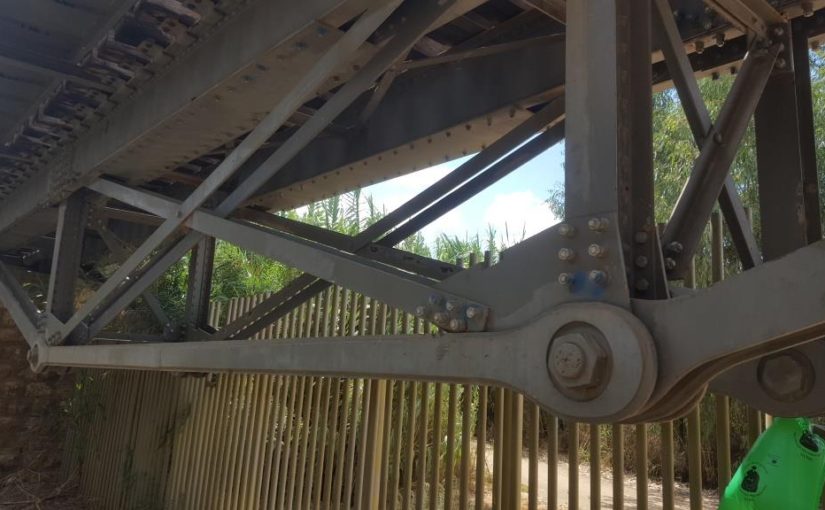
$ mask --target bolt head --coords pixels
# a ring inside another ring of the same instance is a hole
[[[591,257],[600,258],[605,257],[607,249],[603,246],[595,243],[588,246],[588,253]]]
[[[606,218],[601,218],[596,217],[588,219],[588,227],[590,231],[597,232],[604,232],[607,228],[609,224],[609,220]]]
[[[575,227],[567,223],[563,223],[558,226],[558,231],[561,236],[567,238],[571,238],[575,236],[576,231]]]
[[[606,370],[608,363],[608,354],[599,339],[600,333],[588,327],[582,328],[561,334],[552,340],[547,360],[549,372],[555,384],[563,390],[587,390],[599,386],[607,378]]]
[[[559,260],[564,261],[571,261],[575,259],[575,252],[573,249],[564,247],[558,250],[558,256]]]
[[[462,331],[466,330],[466,322],[462,319],[454,318],[449,321],[449,329],[452,331]]]
[[[433,321],[437,324],[441,325],[448,324],[449,319],[449,315],[447,313],[443,312],[438,312],[433,315]]]
[[[665,259],[665,268],[669,271],[671,271],[675,269],[677,265],[675,259],[669,257]]]
[[[470,306],[466,309],[465,314],[468,319],[472,319],[480,315],[481,311],[478,307],[474,306]]]
[[[782,57],[778,57],[775,62],[775,67],[779,69],[784,69],[787,65],[787,61],[783,58]]]
[[[435,306],[439,305],[443,302],[443,298],[442,296],[437,294],[434,294],[429,296],[428,300],[429,304]]]
[[[574,279],[574,276],[570,273],[564,272],[566,273],[563,273],[559,274],[558,279],[559,284],[563,285],[568,286],[572,284]]]
[[[640,268],[646,268],[649,262],[647,257],[643,255],[640,255],[636,257],[635,261],[635,265]]]
[[[718,48],[719,47],[723,47],[725,43],[726,39],[725,38],[725,34],[720,32],[716,34],[715,38],[715,42]]]
[[[453,300],[449,300],[446,304],[446,310],[450,312],[454,311],[460,306],[457,302]]]
[[[803,354],[796,350],[792,349],[761,358],[757,370],[757,378],[761,387],[772,397],[784,402],[795,402],[802,399],[810,393],[815,375],[811,362]]]
[[[590,281],[595,284],[602,287],[606,286],[608,281],[607,273],[603,271],[599,270],[592,270],[588,275]]]
[[[682,253],[684,249],[683,245],[679,242],[678,241],[674,241],[670,243],[669,243],[667,247],[668,251],[678,254]]]

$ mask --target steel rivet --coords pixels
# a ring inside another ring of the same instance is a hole
[[[442,296],[435,294],[429,296],[428,300],[430,305],[439,305],[442,301],[443,300]]]
[[[449,328],[453,331],[462,331],[466,329],[464,325],[464,321],[461,319],[452,319],[449,323]]]
[[[607,279],[608,281],[607,275],[604,271],[600,270],[591,270],[588,276],[591,282],[597,285],[602,287],[607,285]]]
[[[648,259],[645,255],[641,255],[636,257],[635,262],[636,266],[640,268],[642,268],[647,267],[648,263]]]
[[[561,248],[558,252],[558,258],[562,261],[571,261],[575,259],[575,251],[570,248]]]
[[[424,317],[426,310],[424,306],[418,306],[416,309],[416,316],[420,317]]]
[[[449,311],[453,311],[458,308],[458,303],[452,300],[448,300],[446,304],[446,310]]]
[[[684,249],[683,245],[679,242],[678,241],[674,241],[670,243],[669,243],[667,247],[668,251],[678,254],[682,253]]]
[[[561,223],[558,228],[559,234],[563,237],[570,238],[575,236],[575,227],[567,223]]]
[[[604,232],[609,224],[609,220],[606,218],[590,218],[588,221],[588,227],[591,231],[598,232]]]
[[[433,319],[435,323],[439,324],[443,324],[447,322],[449,318],[448,314],[447,314],[443,312],[439,312],[435,314],[434,313]]]
[[[640,291],[644,291],[648,290],[650,285],[648,280],[644,278],[639,278],[641,279],[637,280],[635,286],[636,290]]]
[[[606,248],[601,245],[593,243],[588,248],[588,254],[593,257],[598,258],[603,258],[606,254]]]
[[[570,273],[565,273],[567,272],[559,274],[558,279],[559,284],[564,285],[571,285],[574,280],[574,276]]]
[[[647,242],[648,242],[649,236],[647,232],[643,231],[640,231],[635,233],[634,238],[635,242],[639,244],[643,244]]]
[[[675,259],[669,257],[665,259],[665,266],[668,271],[671,271],[675,269],[677,264],[675,260]]]
[[[480,312],[479,308],[474,306],[469,306],[465,312],[465,314],[468,319],[472,319],[476,317]]]

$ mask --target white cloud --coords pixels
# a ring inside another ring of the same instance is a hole
[[[505,228],[509,231],[511,240],[519,240],[523,230],[527,238],[557,223],[559,219],[554,216],[545,202],[532,191],[519,191],[497,195],[487,207],[484,216],[482,229],[491,224],[497,231],[499,237],[504,236]]]

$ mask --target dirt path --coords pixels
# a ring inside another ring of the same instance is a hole
[[[566,461],[560,460],[557,467],[558,475],[558,501],[560,510],[569,510],[569,482],[570,474],[569,465]],[[589,509],[591,504],[590,491],[590,470],[588,465],[580,465],[578,470],[579,498],[579,509]],[[609,510],[613,508],[613,497],[612,493],[613,481],[611,472],[601,472],[601,509]],[[548,491],[547,467],[547,458],[539,460],[538,504],[540,508],[546,508]],[[632,509],[637,507],[637,485],[635,477],[626,474],[624,482],[624,494],[625,508]],[[689,489],[687,485],[677,483],[674,489],[675,510],[690,510]],[[657,482],[648,482],[648,508],[653,510],[662,508],[662,486]],[[525,457],[522,461],[522,484],[524,508],[527,508],[527,488],[529,484],[529,459]],[[703,508],[707,510],[714,510],[718,508],[718,500],[715,493],[705,491],[703,497]],[[493,445],[488,445],[485,452],[487,460],[487,471],[491,473],[493,462]],[[492,496],[488,494],[489,502]]]

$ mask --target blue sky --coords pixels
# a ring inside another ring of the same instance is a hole
[[[519,240],[524,228],[527,238],[558,222],[545,202],[550,188],[563,181],[564,143],[559,143],[429,226],[421,231],[430,246],[441,233],[463,237],[479,234],[485,239],[488,225],[494,225],[500,238],[504,234],[506,224],[511,234],[510,240]],[[364,188],[363,193],[371,195],[379,208],[383,207],[388,213],[458,166],[469,158],[462,158]]]

